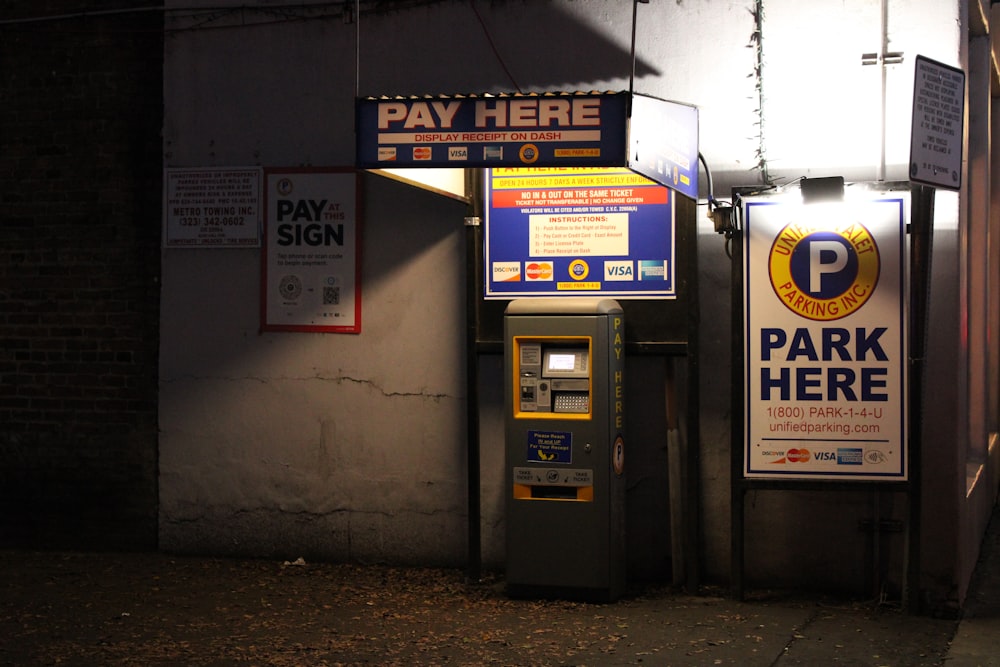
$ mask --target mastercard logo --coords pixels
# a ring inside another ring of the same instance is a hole
[[[810,455],[809,450],[792,448],[786,452],[786,457],[788,462],[793,463],[799,462],[802,463],[808,462]]]
[[[429,147],[413,147],[413,160],[430,160],[432,156],[432,149]]]
[[[525,275],[528,280],[551,280],[553,276],[553,267],[551,263],[541,263],[531,262],[525,268]]]

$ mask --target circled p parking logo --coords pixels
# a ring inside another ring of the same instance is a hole
[[[775,239],[769,252],[768,267],[771,284],[777,296],[788,309],[805,318],[818,321],[831,321],[845,317],[860,309],[871,296],[877,284],[880,271],[879,251],[872,234],[865,226],[857,222],[849,222],[831,229],[805,223],[791,223],[782,228]]]

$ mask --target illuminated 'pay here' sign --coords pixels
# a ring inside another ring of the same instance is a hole
[[[908,201],[902,193],[884,194],[856,203],[805,204],[777,198],[763,198],[747,202],[745,221],[745,391],[745,477],[874,480],[905,480],[907,475],[906,436],[906,305],[903,275],[903,239]]]

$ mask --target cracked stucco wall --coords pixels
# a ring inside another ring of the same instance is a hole
[[[166,550],[266,556],[456,564],[465,550],[464,366],[463,229],[464,205],[371,174],[363,179],[365,207],[361,335],[257,332],[259,254],[253,250],[165,251],[163,341],[161,353],[160,544]],[[402,213],[389,214],[388,201],[402,206]]]

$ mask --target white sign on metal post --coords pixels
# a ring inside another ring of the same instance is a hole
[[[166,247],[259,247],[261,214],[260,190],[262,169],[258,167],[233,167],[229,168],[169,168],[165,170],[164,185],[164,216],[165,230],[164,243]]]
[[[962,169],[965,85],[965,73],[960,69],[948,66],[921,56],[916,56],[911,131],[910,164],[910,181],[956,190],[960,189]]]
[[[909,197],[905,193],[877,193],[865,201],[808,204],[777,197],[763,197],[746,203],[744,260],[745,356],[745,477],[887,481],[906,481],[907,378],[905,253],[903,241]]]

